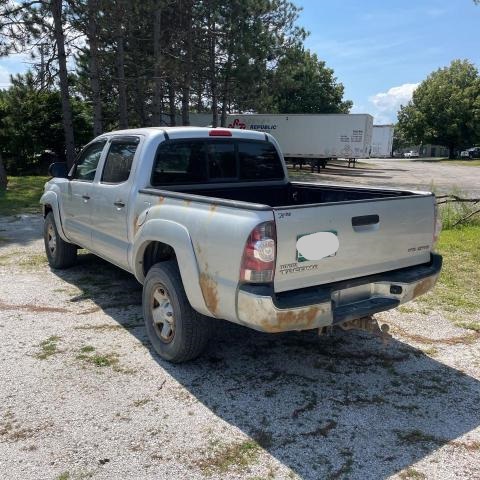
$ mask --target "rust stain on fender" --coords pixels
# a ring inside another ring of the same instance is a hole
[[[164,204],[163,203],[165,199],[165,197],[161,196],[159,196],[158,199],[158,205]]]
[[[437,277],[428,277],[420,282],[415,286],[412,298],[414,298],[424,294],[430,290],[435,284],[437,280]]]
[[[134,234],[135,236],[139,228],[138,221],[139,216],[137,215],[135,215],[133,223]]]
[[[218,297],[217,284],[209,274],[201,272],[199,282],[206,305],[209,310],[217,317],[218,305]]]

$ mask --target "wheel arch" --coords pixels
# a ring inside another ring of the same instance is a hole
[[[205,315],[212,316],[206,305],[200,285],[200,273],[198,263],[189,232],[184,226],[169,220],[153,219],[146,222],[137,233],[133,245],[131,255],[131,263],[134,275],[142,285],[149,270],[155,263],[168,260],[176,260],[186,295],[192,307],[198,312]]]
[[[43,215],[44,219],[51,211],[53,213],[57,229],[60,236],[64,241],[69,242],[69,241],[65,234],[63,229],[63,225],[61,219],[59,206],[58,197],[56,193],[52,191],[47,191],[41,196],[40,202],[42,205]]]

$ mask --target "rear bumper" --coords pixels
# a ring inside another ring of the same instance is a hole
[[[277,332],[314,329],[337,324],[390,309],[395,307],[429,291],[436,284],[442,265],[442,256],[432,253],[430,263],[335,283],[275,294],[273,288],[259,285],[244,285],[239,288],[237,299],[237,314],[238,322],[257,330],[268,332]]]

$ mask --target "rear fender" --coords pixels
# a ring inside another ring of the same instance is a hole
[[[189,232],[184,226],[170,220],[158,219],[153,219],[147,221],[136,234],[134,240],[129,257],[133,272],[138,281],[143,284],[145,279],[143,267],[143,256],[148,245],[152,242],[162,242],[172,247],[175,253],[184,288],[188,299],[192,307],[201,314],[212,316],[206,305],[200,286],[200,274],[197,260]]]

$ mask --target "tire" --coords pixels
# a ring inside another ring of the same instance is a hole
[[[150,268],[144,282],[142,304],[144,321],[149,339],[155,351],[164,359],[173,363],[182,363],[193,359],[199,356],[205,348],[211,335],[211,319],[200,314],[192,308],[186,296],[179,270],[176,261],[165,261],[156,264]]]
[[[70,267],[76,263],[77,255],[77,246],[63,240],[60,236],[57,229],[54,217],[53,212],[49,212],[45,218],[44,223],[44,236],[45,250],[50,267],[56,269],[62,269]]]

